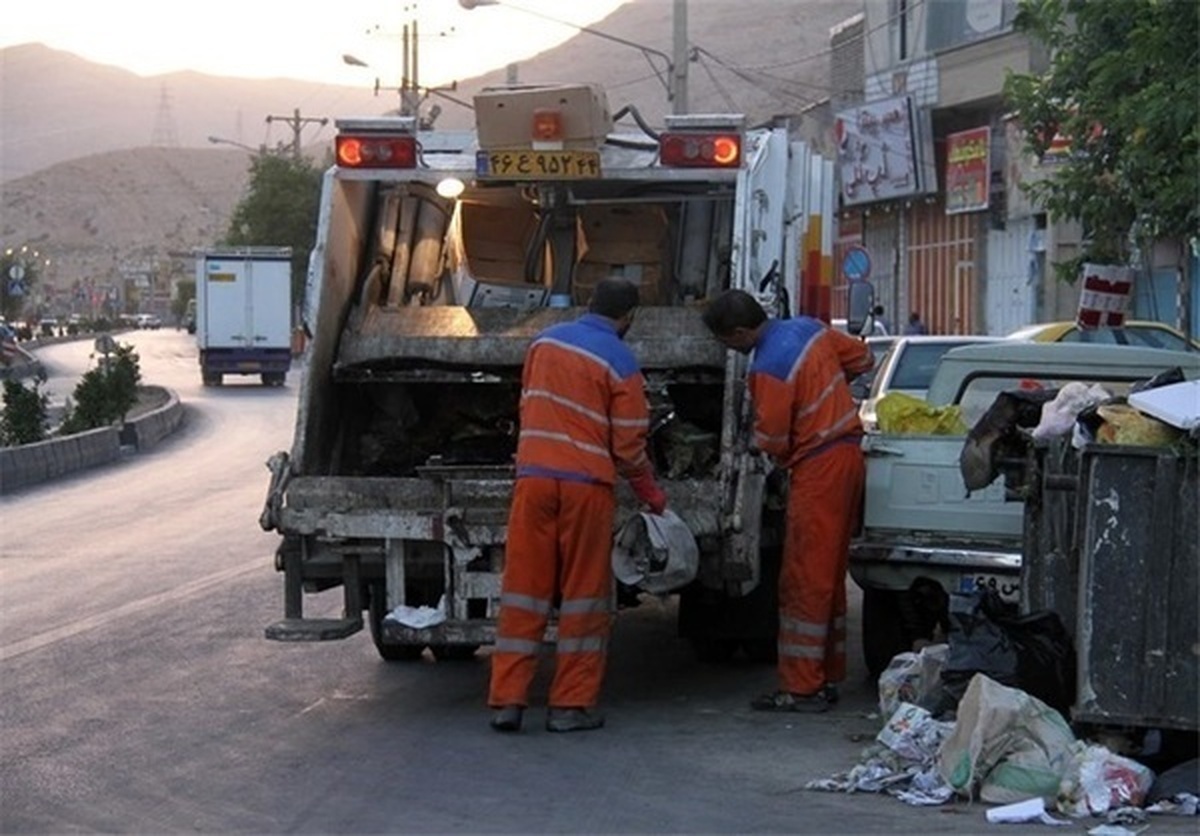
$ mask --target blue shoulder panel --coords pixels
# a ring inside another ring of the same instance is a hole
[[[551,326],[539,334],[535,341],[549,340],[563,343],[577,348],[595,357],[610,368],[618,378],[624,379],[640,371],[636,359],[629,347],[620,339],[611,320],[594,314],[586,314],[576,320]]]
[[[818,320],[803,315],[792,319],[768,321],[762,338],[756,347],[750,371],[765,374],[781,380],[787,380],[798,359],[825,326]]]

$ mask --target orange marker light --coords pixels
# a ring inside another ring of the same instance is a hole
[[[727,136],[718,136],[713,141],[713,161],[719,165],[724,165],[735,164],[738,159],[740,150],[738,141],[735,137]]]
[[[562,112],[557,109],[547,108],[538,108],[533,111],[532,138],[536,141],[557,141],[563,138]]]
[[[660,135],[659,160],[664,167],[689,167],[738,168],[741,163],[741,138],[739,134],[715,133],[666,132]]]

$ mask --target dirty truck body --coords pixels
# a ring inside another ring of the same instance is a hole
[[[585,87],[487,92],[476,101],[478,132],[414,132],[412,119],[394,117],[340,122],[336,164],[325,176],[316,246],[311,257],[305,316],[309,340],[292,450],[275,456],[263,525],[282,534],[276,565],[284,574],[284,619],[267,627],[268,638],[289,641],[336,639],[369,625],[376,645],[386,659],[416,658],[428,646],[439,659],[465,656],[494,639],[514,470],[522,361],[533,336],[553,323],[579,317],[600,277],[623,274],[639,285],[642,304],[626,339],[643,368],[651,411],[651,453],[670,504],[695,532],[703,555],[698,579],[683,591],[680,628],[704,653],[774,652],[775,615],[770,575],[759,563],[779,548],[780,524],[767,510],[765,468],[748,449],[743,360],[711,339],[699,318],[703,301],[730,286],[748,288],[771,300],[797,297],[801,236],[819,225],[809,208],[831,209],[830,167],[781,129],[745,130],[739,116],[684,117],[657,138],[645,132],[606,141],[612,124],[601,92]],[[344,613],[334,619],[304,618],[304,593],[343,586]],[[565,138],[535,150],[528,134],[534,110],[558,109]],[[444,622],[415,628],[383,617],[400,606],[440,608]],[[638,509],[628,486],[618,484],[618,522]],[[456,198],[438,195],[444,180],[464,184]],[[409,167],[380,168],[372,162],[386,156]],[[489,124],[496,112],[515,124]]]

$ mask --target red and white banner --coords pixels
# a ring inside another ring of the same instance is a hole
[[[1103,327],[1119,327],[1123,325],[1130,301],[1134,273],[1130,267],[1084,263],[1077,323],[1081,328],[1088,329]]]

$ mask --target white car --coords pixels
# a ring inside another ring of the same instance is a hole
[[[996,341],[1002,338],[978,335],[895,336],[882,360],[878,361],[869,393],[860,405],[859,414],[865,430],[873,432],[878,430],[876,408],[877,401],[888,392],[899,391],[917,398],[924,398],[933,375],[942,356],[952,348],[984,342]]]
[[[137,327],[141,329],[157,329],[161,327],[161,319],[157,315],[148,313],[137,314],[136,321]]]

